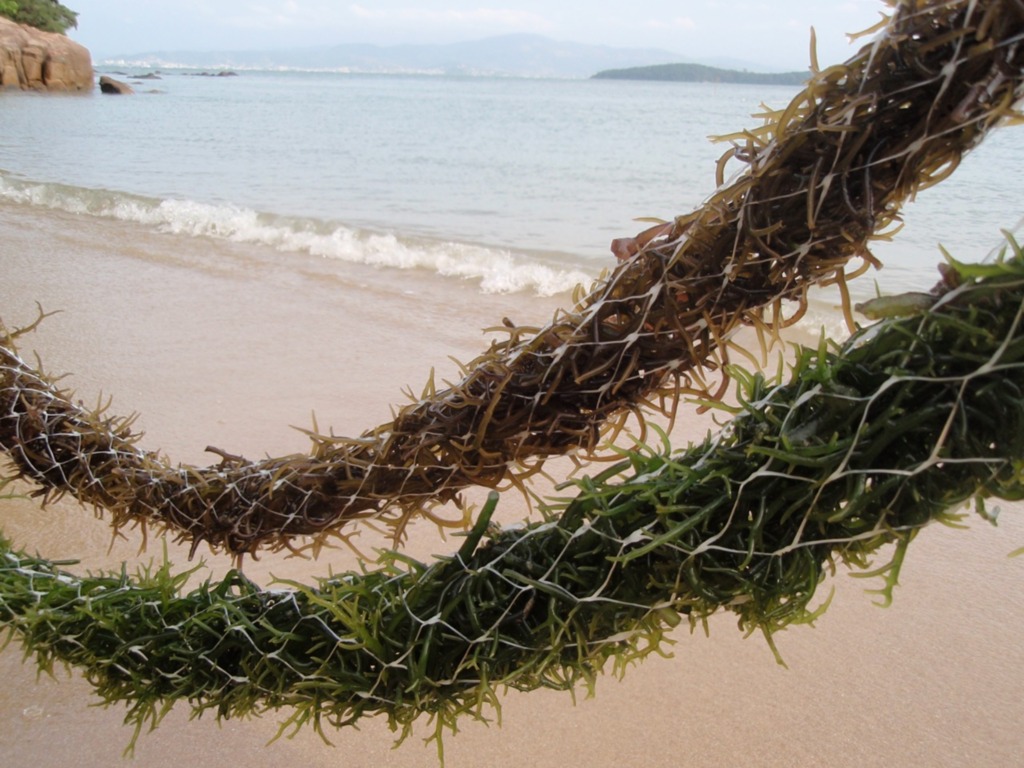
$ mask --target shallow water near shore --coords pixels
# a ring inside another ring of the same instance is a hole
[[[57,98],[18,93],[5,94],[0,115],[0,200],[145,226],[164,233],[270,246],[284,265],[297,253],[337,262],[433,272],[476,282],[484,292],[559,293],[599,273],[609,262],[608,242],[646,228],[643,217],[666,219],[691,211],[715,191],[715,164],[729,147],[710,138],[761,124],[764,107],[782,109],[797,91],[792,87],[574,80],[359,75],[299,72],[245,72],[236,78],[203,78],[170,69],[151,81],[138,81],[139,93],[127,100],[93,95]],[[978,260],[1002,241],[1001,230],[1017,228],[1024,182],[1024,131],[1004,127],[966,156],[953,176],[905,207],[905,227],[889,242],[877,242],[872,250],[886,267],[853,287],[862,296],[872,295],[876,279],[882,291],[926,290],[933,284],[940,243],[961,260]],[[726,168],[726,177],[743,169],[734,160]]]
[[[400,151],[381,154],[382,176],[362,168],[354,196],[365,204],[374,181],[383,185],[377,207],[347,210],[342,199],[310,192],[317,156],[289,171],[260,150],[234,157],[247,175],[218,184],[217,173],[199,166],[222,145],[206,128],[164,125],[168,139],[210,145],[197,154],[171,155],[138,113],[89,97],[48,102],[29,95],[3,104],[5,154],[0,166],[0,317],[11,326],[31,322],[38,308],[57,312],[20,344],[87,404],[112,399],[112,413],[137,413],[144,446],[180,462],[212,463],[207,445],[251,457],[304,452],[309,440],[296,426],[353,435],[387,420],[407,387],[418,394],[432,369],[439,380],[458,376],[458,365],[483,350],[503,317],[540,325],[569,300],[566,286],[607,266],[606,240],[635,232],[633,215],[681,213],[711,191],[704,183],[685,190],[650,124],[675,90],[647,89],[649,102],[602,101],[571,81],[550,88],[590,107],[628,116],[633,153],[601,170],[616,144],[568,163],[544,203],[545,215],[518,200],[556,181],[486,168],[472,208],[445,197],[445,174],[401,182]],[[466,720],[446,741],[447,766],[795,766],[998,766],[1014,764],[1024,746],[1022,683],[1024,664],[1024,559],[1006,556],[1024,544],[1024,508],[1006,504],[996,528],[970,514],[966,531],[932,526],[911,547],[893,606],[882,610],[864,590],[879,585],[837,574],[832,605],[815,627],[793,628],[776,639],[789,668],[778,666],[763,639],[743,636],[725,615],[710,622],[710,637],[677,630],[674,659],[652,657],[619,679],[601,677],[594,698],[549,692],[504,695],[500,727]],[[283,715],[219,724],[209,715],[193,722],[179,705],[155,732],[140,737],[133,765],[436,766],[426,721],[400,749],[391,751],[394,735],[380,718],[332,733],[329,747],[310,731],[269,744]],[[908,229],[878,249],[887,266],[878,276],[886,290],[931,286],[939,240],[965,259],[980,258],[1018,211],[1019,135],[1009,130],[981,148],[947,185],[926,192],[908,212]],[[102,709],[78,674],[39,678],[14,642],[0,653],[0,749],[7,764],[117,766],[130,737],[121,708]],[[20,547],[55,558],[80,558],[76,571],[130,567],[162,556],[163,544],[129,530],[113,541],[107,523],[66,498],[42,510],[33,499],[0,499],[0,526]],[[244,564],[255,580],[305,579],[355,566],[355,554],[341,547],[315,561],[269,556]],[[453,99],[452,89],[498,99],[501,84],[428,82],[397,85],[379,80],[379,100]],[[166,94],[139,94],[158,117],[172,98],[217,104],[232,83],[167,77]],[[88,128],[56,150],[22,132],[51,104]],[[461,540],[415,524],[407,551],[419,559],[452,552]],[[813,339],[822,322],[834,336],[845,334],[831,297],[821,294],[801,338]],[[687,409],[674,432],[679,445],[716,425]],[[521,497],[509,492],[498,507],[501,522],[516,522],[532,513]],[[261,90],[242,79],[237,99],[296,82],[267,75]],[[486,269],[445,275],[440,263],[466,264],[470,248]],[[113,137],[126,155],[105,165],[97,154]],[[384,539],[365,529],[353,542],[369,555]],[[187,549],[169,542],[166,552],[179,569],[190,566]],[[729,112],[720,126],[697,125],[694,136],[738,128]],[[231,566],[225,558],[199,553],[213,575]],[[744,116],[757,107],[750,94],[738,98]],[[712,178],[702,155],[693,174]],[[7,161],[17,149],[33,149],[15,165]],[[873,293],[870,277],[856,288],[863,296]],[[602,190],[603,202],[584,197],[589,188]],[[551,475],[560,480],[567,466],[556,462]],[[508,161],[517,147],[494,147]]]

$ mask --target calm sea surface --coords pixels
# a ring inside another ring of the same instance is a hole
[[[527,290],[547,294],[563,291],[611,264],[608,241],[646,227],[636,217],[669,217],[692,210],[714,190],[714,163],[726,148],[707,137],[757,125],[760,106],[783,107],[796,90],[786,87],[287,72],[243,72],[237,77],[201,77],[165,70],[158,79],[136,81],[134,97],[79,96],[59,98],[9,92],[0,96],[0,204],[31,205],[154,228],[186,238],[212,237],[272,246],[285,258],[297,252],[391,268],[426,269],[478,281],[485,292]],[[905,209],[907,225],[894,242],[875,249],[887,268],[875,277],[885,291],[928,287],[933,283],[939,242],[963,260],[981,259],[1020,218],[1024,176],[1024,129],[1004,128],[989,138],[951,178]],[[864,280],[858,292],[872,294],[875,281]]]

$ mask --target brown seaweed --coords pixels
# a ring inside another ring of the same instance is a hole
[[[181,538],[239,554],[289,546],[294,536],[321,539],[355,519],[374,516],[400,528],[411,515],[455,499],[462,488],[520,481],[549,457],[571,453],[592,459],[607,432],[633,413],[643,425],[644,408],[671,413],[683,393],[709,397],[709,373],[723,369],[733,332],[748,325],[769,339],[806,307],[807,291],[813,285],[836,283],[844,293],[847,279],[876,263],[868,245],[898,223],[900,206],[919,191],[950,176],[964,155],[1000,122],[1013,117],[1023,82],[1024,3],[1014,0],[933,2],[900,1],[883,32],[844,64],[813,70],[805,89],[783,109],[768,113],[762,126],[723,138],[731,144],[718,167],[718,188],[699,209],[627,244],[626,259],[575,305],[540,330],[509,328],[509,336],[466,365],[463,380],[401,409],[393,420],[352,439],[313,434],[310,454],[255,462],[220,451],[222,462],[212,467],[171,466],[162,456],[139,449],[129,421],[86,410],[16,355],[13,332],[0,333],[0,442],[19,474],[41,485],[47,495],[67,493],[110,512],[114,526],[149,522],[176,531]],[[732,160],[744,171],[726,184],[725,173]]]

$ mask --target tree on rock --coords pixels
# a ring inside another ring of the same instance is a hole
[[[55,0],[0,0],[0,15],[19,23],[28,25],[45,31],[63,34],[69,28],[77,27],[77,12],[72,11]]]

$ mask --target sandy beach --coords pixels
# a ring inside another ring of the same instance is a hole
[[[458,375],[453,358],[466,361],[487,345],[483,330],[509,317],[521,323],[544,323],[566,297],[483,296],[475,285],[423,272],[405,273],[350,264],[341,267],[305,254],[286,260],[257,246],[158,234],[133,225],[3,203],[0,208],[0,318],[13,327],[33,321],[37,302],[55,314],[21,344],[27,358],[38,352],[47,372],[69,374],[63,383],[87,403],[111,397],[113,413],[138,413],[144,448],[161,450],[175,462],[213,463],[207,445],[252,457],[305,451],[311,419],[339,434],[356,434],[389,418],[390,406],[403,402],[402,387],[419,391],[433,367],[439,380]],[[1024,642],[1024,560],[1006,557],[1024,543],[1024,521],[1017,506],[1003,505],[998,528],[968,516],[969,531],[930,527],[911,546],[893,606],[883,609],[864,590],[879,585],[838,574],[832,606],[813,628],[793,628],[776,639],[789,668],[779,666],[761,637],[744,638],[728,615],[711,622],[710,637],[677,630],[673,658],[650,658],[620,679],[601,678],[593,698],[546,692],[504,695],[500,726],[466,720],[444,743],[448,767],[551,766],[1006,766],[1016,763],[1024,745]],[[142,766],[437,766],[426,723],[396,751],[385,721],[377,718],[331,734],[331,747],[310,731],[269,744],[283,715],[240,721],[190,720],[187,706],[179,705],[154,732],[141,736],[130,764],[120,757],[131,736],[119,708],[102,708],[79,674],[40,677],[14,641],[0,653],[0,750],[7,765]],[[66,498],[42,510],[32,499],[0,500],[0,526],[18,546],[56,558],[78,558],[77,570],[116,568],[162,554],[159,541],[140,556],[141,536],[129,530],[113,542],[106,522]],[[270,556],[245,564],[252,578],[306,578],[353,566],[353,553],[337,549],[314,562]],[[407,547],[421,559],[458,548],[458,539],[442,540],[431,525],[416,525]],[[506,494],[499,509],[503,520],[521,520],[529,510],[515,494]],[[678,435],[702,436],[710,421],[686,417]],[[179,567],[187,566],[187,549],[168,543],[169,555]],[[200,553],[215,574],[229,566],[226,558]],[[371,548],[375,537],[367,531],[356,543]]]

